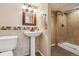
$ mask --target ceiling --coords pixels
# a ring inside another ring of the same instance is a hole
[[[53,9],[51,10],[63,11],[71,10],[75,7],[79,6],[79,3],[50,3],[49,5],[51,6],[49,7]]]

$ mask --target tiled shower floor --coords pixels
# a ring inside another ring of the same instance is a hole
[[[52,56],[76,56],[78,55],[74,54],[73,53],[66,50],[58,46],[53,46],[51,50],[52,50]]]

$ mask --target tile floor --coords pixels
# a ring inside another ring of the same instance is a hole
[[[51,50],[52,50],[52,56],[76,56],[78,55],[74,54],[73,53],[66,50],[58,46],[53,46]]]
[[[54,56],[77,56],[77,55],[64,49],[58,46],[54,46],[51,48],[52,52],[51,55]],[[38,52],[36,52],[36,56],[40,56],[42,55]],[[28,56],[30,56],[29,54]]]

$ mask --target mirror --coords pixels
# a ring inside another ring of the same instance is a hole
[[[34,8],[31,8],[33,7],[28,5],[28,8],[25,4],[25,8],[23,8],[22,15],[22,25],[30,25],[35,26],[36,24],[36,13]]]

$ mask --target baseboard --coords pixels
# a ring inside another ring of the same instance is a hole
[[[55,46],[55,44],[51,44],[51,46]]]
[[[39,49],[38,52],[42,55],[40,56],[45,56]]]

